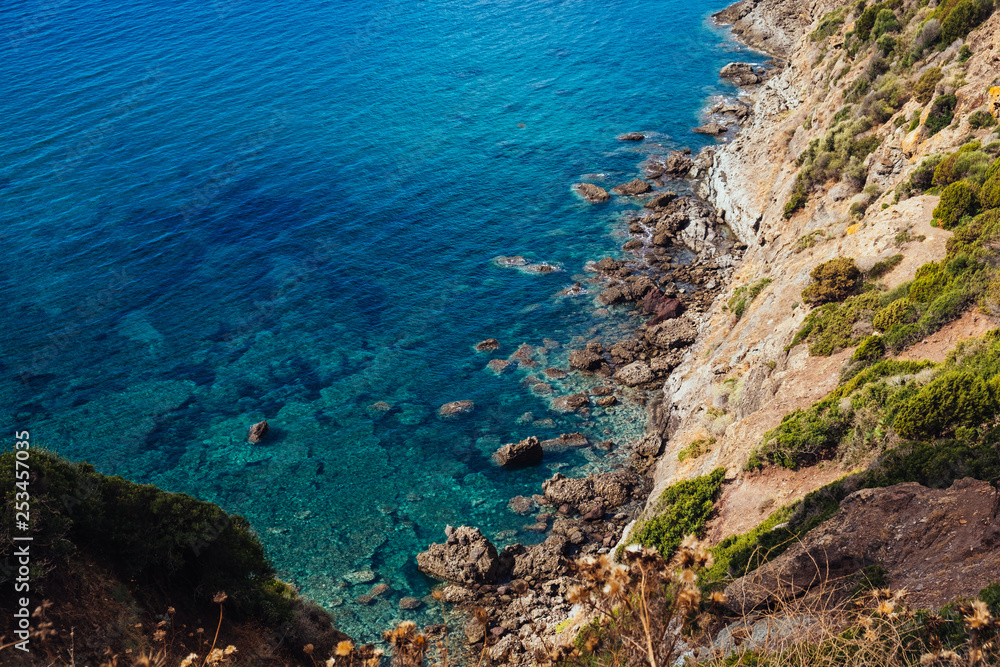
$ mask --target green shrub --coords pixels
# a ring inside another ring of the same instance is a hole
[[[986,210],[991,209],[1000,208],[1000,175],[995,175],[984,184],[979,193],[979,202],[982,209]]]
[[[924,158],[920,164],[911,175],[909,182],[912,191],[923,192],[932,186],[937,167],[946,157],[940,154],[936,154]]]
[[[976,130],[995,126],[997,121],[992,114],[984,110],[978,110],[969,115],[968,121],[971,129]]]
[[[868,278],[876,279],[881,277],[890,271],[903,261],[903,254],[896,254],[884,260],[876,262],[867,273]]]
[[[965,180],[955,182],[947,186],[942,192],[939,203],[933,212],[934,217],[938,219],[943,229],[953,229],[964,216],[974,214],[978,205],[978,189]]]
[[[872,362],[876,361],[884,355],[885,351],[885,345],[880,336],[871,335],[864,339],[856,349],[851,358],[853,361]]]
[[[861,320],[872,316],[879,305],[879,295],[874,292],[867,292],[847,299],[843,304],[829,303],[815,309],[807,315],[800,330],[793,339],[791,347],[803,341],[808,343],[811,356],[828,356],[836,350],[858,344],[861,339],[853,333],[854,324]]]
[[[720,467],[708,474],[694,479],[677,482],[664,490],[654,505],[653,515],[634,531],[630,542],[657,549],[664,558],[669,560],[687,534],[700,534],[714,509],[714,503],[720,492],[725,475],[725,469]]]
[[[134,584],[153,600],[167,590],[180,591],[181,599],[190,596],[203,602],[222,589],[230,595],[232,610],[275,623],[290,610],[289,602],[275,585],[274,572],[248,522],[241,516],[229,515],[217,506],[182,494],[165,492],[154,486],[133,483],[122,478],[102,475],[87,463],[72,463],[43,450],[32,450],[33,494],[32,530],[36,541],[50,556],[67,555],[78,549],[97,554],[119,577]],[[13,504],[14,453],[0,453],[0,500],[7,508]],[[0,534],[9,534],[13,513],[0,519]]]
[[[950,284],[951,278],[945,270],[942,263],[928,263],[917,269],[914,280],[909,288],[909,299],[913,302],[928,302],[935,298]]]
[[[985,179],[989,179],[995,176],[1000,173],[1000,158],[996,158],[988,169],[985,174]]]
[[[885,34],[878,38],[876,43],[878,50],[884,54],[890,54],[896,47],[897,43],[896,39],[889,35]]]
[[[678,461],[682,462],[690,458],[694,459],[710,451],[712,445],[716,444],[716,438],[712,437],[707,439],[703,438],[696,439],[678,452]]]
[[[860,289],[862,276],[853,259],[841,257],[823,263],[814,268],[810,275],[813,281],[802,293],[802,297],[805,302],[816,305],[832,302],[839,302],[854,294]]]
[[[784,219],[789,219],[799,210],[803,208],[808,200],[808,195],[804,188],[799,186],[801,181],[797,180],[795,187],[788,201],[784,206],[783,215]]]
[[[910,320],[914,312],[913,303],[907,298],[900,298],[891,302],[877,311],[872,320],[873,326],[879,331],[886,332],[896,325],[905,323]]]
[[[846,416],[835,402],[818,409],[798,410],[785,416],[780,425],[766,433],[761,443],[751,453],[747,466],[751,469],[763,467],[764,464],[776,465],[790,469],[796,469],[802,465],[811,464],[832,454],[850,423]]]
[[[880,4],[875,4],[864,9],[855,23],[855,32],[861,40],[866,41],[870,38],[872,30],[876,23],[877,18],[883,6]]]
[[[963,39],[976,27],[988,17],[993,7],[992,0],[983,1],[967,0],[960,0],[942,21],[942,29],[941,36],[942,42],[946,45],[957,39]]]
[[[952,94],[942,95],[935,99],[933,103],[925,123],[932,136],[949,125],[952,121],[954,117],[954,110],[957,104],[957,98]]]
[[[898,32],[901,28],[899,21],[891,9],[886,8],[879,11],[877,15],[871,30],[871,35],[877,39],[886,34],[892,32]]]
[[[958,426],[978,427],[995,418],[998,410],[996,395],[996,382],[988,382],[982,377],[968,371],[958,370],[942,374],[922,389],[901,409],[892,426],[903,438],[935,439]]]
[[[934,67],[929,69],[922,75],[914,86],[914,94],[918,102],[925,104],[931,100],[936,86],[943,78],[943,73],[940,67]]]
[[[747,308],[766,287],[773,282],[771,278],[763,278],[753,282],[739,287],[735,289],[733,295],[727,303],[727,307],[739,320],[745,312]]]
[[[847,9],[846,7],[842,7],[828,13],[821,18],[819,25],[816,30],[809,35],[812,42],[820,41],[836,33],[844,22]]]

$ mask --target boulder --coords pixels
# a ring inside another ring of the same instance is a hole
[[[506,444],[497,450],[493,455],[494,461],[501,467],[507,469],[514,469],[529,466],[541,462],[543,455],[543,448],[537,437],[531,436],[519,442]]]
[[[683,303],[677,298],[668,296],[658,289],[654,289],[647,293],[641,303],[641,308],[644,313],[653,316],[650,324],[679,317],[684,311]]]
[[[269,433],[269,426],[266,420],[264,420],[252,425],[249,429],[247,439],[251,443],[258,443]]]
[[[756,84],[762,81],[761,77],[755,73],[752,66],[748,63],[734,62],[726,65],[720,71],[720,77],[729,80],[738,86],[744,86]]]
[[[492,338],[488,338],[476,344],[475,349],[479,352],[485,352],[497,350],[499,347],[499,340]]]
[[[619,185],[613,188],[612,191],[618,194],[625,195],[636,195],[643,194],[650,191],[653,187],[646,181],[638,178],[631,181]]]
[[[645,139],[645,135],[638,132],[630,132],[619,135],[617,139],[621,141],[641,141]]]
[[[585,507],[590,509],[598,499],[607,508],[614,508],[622,506],[631,500],[635,492],[640,489],[641,483],[636,474],[627,470],[618,470],[582,478],[568,478],[558,473],[541,485],[547,503],[554,505],[568,505],[575,508]]]
[[[652,209],[664,208],[677,197],[676,193],[670,191],[666,191],[657,195],[643,206],[645,207],[643,208]]]
[[[573,186],[577,193],[587,201],[593,203],[607,202],[611,197],[604,188],[590,183],[578,183]]]
[[[569,360],[570,367],[577,370],[592,371],[600,367],[604,360],[601,355],[586,349],[575,350],[570,353]]]
[[[614,375],[614,379],[627,386],[639,386],[654,381],[656,378],[648,362],[640,360],[631,363],[617,371]]]
[[[550,535],[545,541],[540,544],[528,547],[521,553],[515,555],[513,569],[511,575],[512,579],[550,579],[564,574],[568,571],[570,563],[565,557],[569,547],[568,541],[564,535]]]
[[[668,156],[663,166],[663,174],[677,177],[686,175],[694,165],[694,162],[684,153],[677,151],[672,151]]]
[[[473,401],[469,400],[459,400],[442,405],[438,410],[438,415],[444,418],[451,418],[471,413],[474,409],[475,405]]]
[[[697,328],[688,318],[678,318],[661,322],[646,330],[643,335],[650,344],[664,350],[677,349],[691,345],[697,337]]]
[[[573,412],[577,412],[589,407],[589,398],[586,393],[578,393],[565,396],[561,396],[552,400],[550,407],[555,411],[564,413]]]
[[[450,582],[464,585],[485,584],[492,584],[496,582],[499,562],[497,549],[481,532],[478,528],[463,526],[450,531],[446,529],[447,541],[443,544],[433,544],[425,551],[417,555],[418,568],[430,576]]]
[[[728,128],[725,126],[717,122],[710,122],[692,129],[692,131],[696,133],[715,135],[720,135],[726,133]]]

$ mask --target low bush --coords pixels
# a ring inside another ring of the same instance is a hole
[[[847,7],[841,7],[830,12],[822,17],[818,26],[810,35],[810,39],[815,42],[820,41],[836,33],[844,23]]]
[[[871,335],[864,339],[859,345],[851,357],[852,361],[858,361],[870,363],[874,362],[881,358],[884,354],[886,349],[885,345],[880,336]]]
[[[979,193],[979,199],[980,207],[984,210],[1000,208],[1000,175],[996,175],[985,182]]]
[[[940,221],[940,226],[946,230],[954,228],[963,217],[974,214],[979,204],[978,189],[967,181],[961,180],[948,185],[942,192],[939,203],[933,212],[934,217]]]
[[[893,301],[876,311],[872,319],[872,324],[878,331],[885,332],[889,331],[892,327],[909,322],[915,312],[913,304],[908,298],[904,297]]]
[[[918,102],[925,104],[931,100],[936,86],[943,78],[943,73],[940,67],[933,67],[924,72],[914,86],[914,95]]]
[[[790,347],[802,342],[808,343],[810,355],[817,356],[827,356],[840,349],[858,344],[863,337],[854,333],[854,325],[861,320],[871,318],[880,306],[880,296],[874,292],[867,292],[847,299],[843,304],[829,303],[815,309],[806,316],[802,327],[793,339]]]
[[[970,128],[976,130],[995,126],[997,121],[992,114],[984,110],[977,110],[971,114],[968,118]]]
[[[720,492],[725,475],[725,469],[720,467],[703,476],[678,482],[665,489],[657,500],[653,508],[653,515],[634,530],[630,542],[656,549],[664,558],[669,559],[680,545],[684,537],[689,534],[700,535],[714,508],[714,503]]]
[[[997,391],[998,378],[986,379],[969,371],[957,370],[941,375],[924,387],[900,411],[893,423],[893,427],[901,437],[927,440],[939,437],[959,426],[978,427],[994,420],[998,414]]]
[[[976,27],[988,18],[993,9],[993,0],[960,0],[942,21],[941,40],[946,45],[957,39],[963,39]]]
[[[856,293],[860,289],[862,276],[853,259],[841,257],[823,263],[815,267],[810,275],[813,281],[802,293],[802,297],[805,302],[816,305],[833,302],[839,302]]]
[[[752,301],[756,299],[765,288],[773,282],[771,278],[763,278],[751,283],[737,287],[727,304],[728,310],[740,319]]]
[[[880,278],[897,266],[903,261],[903,254],[895,254],[883,260],[876,262],[866,274],[868,278],[873,279]]]
[[[938,96],[933,102],[927,118],[925,124],[932,136],[949,125],[954,118],[954,111],[957,104],[957,98],[952,94]]]
[[[878,12],[871,30],[871,34],[873,38],[878,39],[888,33],[894,32],[898,32],[902,27],[894,12],[891,9],[885,8]]]

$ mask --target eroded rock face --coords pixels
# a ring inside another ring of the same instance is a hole
[[[995,579],[1000,569],[1000,504],[997,490],[986,482],[970,479],[957,480],[949,489],[931,489],[916,483],[905,483],[885,488],[859,490],[842,501],[838,514],[815,529],[777,558],[727,587],[728,604],[736,611],[747,611],[799,596],[828,580],[850,575],[870,564],[880,563],[888,572],[888,581],[892,589],[906,588],[911,593],[907,601],[911,607],[935,608],[960,596],[972,596]]]
[[[498,552],[494,545],[475,527],[462,526],[456,529],[446,528],[447,541],[443,544],[433,544],[425,551],[417,555],[417,563],[420,570],[429,575],[443,580],[464,585],[481,584],[491,584],[496,582],[499,564]]]
[[[610,196],[604,188],[590,183],[578,183],[573,186],[577,193],[587,201],[593,203],[605,202],[609,200]]]
[[[269,426],[266,420],[253,424],[249,429],[247,439],[250,443],[258,443],[269,433]]]
[[[781,0],[743,0],[714,15],[719,22],[733,25],[733,33],[750,46],[773,55],[783,56],[788,55],[797,40],[812,20],[807,12],[801,11],[799,5]]]
[[[531,436],[519,442],[506,444],[496,451],[493,456],[494,461],[500,466],[506,469],[513,469],[530,466],[541,462],[543,455],[543,447],[537,437]]]

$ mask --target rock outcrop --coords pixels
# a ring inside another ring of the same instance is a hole
[[[626,195],[638,195],[646,193],[650,191],[652,187],[648,182],[642,179],[636,179],[617,186],[611,190],[617,194]]]
[[[986,482],[963,478],[947,489],[931,489],[915,483],[906,483],[884,488],[859,490],[842,500],[839,513],[810,532],[779,557],[729,585],[726,590],[729,607],[740,612],[753,610],[801,596],[826,582],[851,575],[867,565],[878,564],[885,568],[889,585],[894,589],[905,588],[909,593],[910,606],[935,608],[961,596],[972,596],[995,579],[1000,569],[1000,498],[996,489]]]
[[[433,577],[458,584],[468,585],[496,583],[499,565],[499,555],[496,548],[477,528],[464,526],[454,529],[449,526],[445,530],[447,541],[442,544],[433,544],[425,551],[417,555],[417,563],[420,570]]]
[[[506,444],[497,450],[493,456],[494,461],[501,467],[507,469],[512,469],[530,466],[541,462],[544,453],[542,445],[537,437],[531,436],[519,442]]]
[[[247,439],[250,442],[255,444],[261,442],[267,435],[270,429],[266,420],[261,420],[263,421],[253,424],[249,429]]]
[[[604,188],[590,183],[578,183],[573,186],[577,193],[587,201],[593,203],[607,202],[611,197]]]

